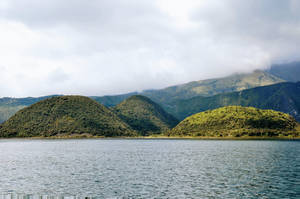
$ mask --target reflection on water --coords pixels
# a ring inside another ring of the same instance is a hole
[[[91,140],[0,140],[0,193],[9,193],[0,197],[7,198],[45,198],[53,196],[68,198],[91,196],[97,198],[300,198],[300,141],[215,141],[193,140],[110,140],[106,139],[100,140],[93,139]],[[35,194],[31,195],[13,195],[16,193]]]
[[[0,199],[92,199],[92,197],[87,197],[69,196],[57,196],[41,195],[25,194],[7,193],[3,193],[1,194],[0,195]]]

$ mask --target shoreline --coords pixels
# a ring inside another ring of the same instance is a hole
[[[0,140],[14,140],[12,139],[19,140],[65,140],[70,139],[74,140],[79,139],[104,139],[102,140],[108,139],[113,140],[111,139],[122,140],[284,140],[289,141],[296,140],[300,140],[300,136],[298,137],[287,137],[289,136],[281,137],[270,137],[262,136],[264,137],[254,136],[232,137],[219,137],[199,136],[195,137],[191,136],[172,136],[156,135],[146,136],[128,137],[116,136],[116,137],[94,136],[81,136],[75,135],[77,136],[65,136],[39,137],[1,137]]]

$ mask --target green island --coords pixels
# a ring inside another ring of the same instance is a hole
[[[181,122],[174,128],[168,132],[168,136],[181,136],[204,137],[269,137],[299,137],[299,125],[294,118],[287,114],[272,110],[264,110],[251,107],[232,106],[228,106],[212,110],[201,112],[188,117]]]
[[[201,112],[188,117],[180,122],[174,117],[168,113],[158,104],[146,97],[135,94],[114,107],[108,108],[94,100],[90,98],[81,96],[56,96],[42,100],[28,107],[23,108],[5,122],[0,125],[0,137],[5,138],[112,138],[110,137],[120,138],[163,139],[167,138],[220,139],[300,139],[300,127],[296,120],[290,115],[280,112],[272,110],[264,110],[251,107],[229,106],[207,111]]]

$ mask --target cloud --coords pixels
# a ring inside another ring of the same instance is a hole
[[[267,0],[240,1],[236,0],[190,0],[184,1],[172,0],[92,0],[88,1],[78,0],[47,0],[43,1],[33,0],[2,0],[0,4],[0,89],[0,96],[32,96],[52,94],[72,94],[95,95],[114,94],[153,88],[160,88],[171,85],[190,81],[227,75],[236,72],[247,72],[260,68],[265,68],[274,63],[293,61],[299,59],[300,29],[299,15],[300,3],[296,0],[277,1]]]

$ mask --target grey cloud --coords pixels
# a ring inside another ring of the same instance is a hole
[[[10,29],[6,36],[12,35],[10,39],[19,38],[25,32],[30,41],[20,44],[6,44],[11,48],[10,54],[3,56],[1,65],[7,66],[6,73],[1,75],[0,85],[9,78],[12,83],[2,87],[1,95],[41,95],[57,93],[94,95],[112,94],[145,89],[158,88],[189,81],[223,76],[236,72],[246,72],[260,68],[265,68],[274,63],[298,60],[300,44],[300,4],[298,0],[253,0],[249,1],[233,0],[202,0],[198,6],[190,10],[187,17],[189,23],[181,26],[176,19],[159,6],[158,2],[163,0],[84,0],[3,0],[4,4],[0,4],[0,31]],[[40,69],[37,76],[32,77],[28,71],[33,65]],[[7,53],[5,48],[0,47],[0,52]],[[180,4],[184,2],[173,0]],[[22,78],[17,77],[21,74]]]
[[[111,34],[115,35],[116,33],[131,34],[137,34],[142,31],[160,26],[166,25],[164,24],[159,24],[162,19],[163,14],[155,6],[154,1],[148,0],[133,0],[129,1],[119,0],[91,0],[87,1],[79,0],[68,0],[64,1],[58,0],[45,1],[33,0],[10,0],[8,4],[8,8],[1,12],[3,18],[20,21],[33,28],[53,28],[53,26],[66,26],[73,28],[77,31],[85,33],[93,33],[106,35],[107,34]]]

